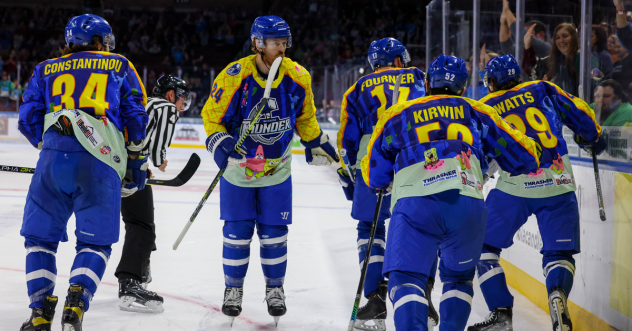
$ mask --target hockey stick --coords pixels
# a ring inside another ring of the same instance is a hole
[[[181,172],[174,178],[170,180],[148,179],[146,184],[151,185],[165,186],[174,187],[178,187],[183,185],[189,181],[194,174],[198,168],[200,164],[200,157],[194,152]]]
[[[379,193],[374,215],[370,236],[367,246],[362,268],[361,275],[355,299],[351,317],[348,328],[348,331],[353,331],[362,295],[365,280],[370,258],[375,236],[385,189],[379,191]],[[399,97],[399,90],[402,78],[402,73],[397,77],[392,98],[392,105],[396,105]]]
[[[271,67],[269,72],[263,97],[260,102],[255,116],[251,121],[246,131],[242,133],[241,137],[235,146],[235,151],[239,151],[244,141],[248,136],[261,115],[270,98],[270,95],[273,82],[282,61],[282,57],[276,58]],[[205,193],[203,197],[177,239],[173,246],[173,250],[176,250],[201,209],[216,186],[219,182],[225,171],[223,167],[217,174],[210,186]]]
[[[594,149],[591,148],[592,159],[593,163],[595,178],[597,192],[598,198],[599,210],[600,218],[602,221],[606,221],[606,217],[605,212],[603,199],[600,179],[599,174],[598,163],[597,156],[594,150]]]
[[[181,172],[174,178],[169,180],[149,179],[146,181],[146,185],[156,185],[161,186],[176,187],[181,186],[188,182],[198,168],[200,163],[200,157],[194,152]],[[33,174],[36,168],[23,167],[0,165],[0,171],[14,172],[19,173],[26,173]]]
[[[352,183],[355,183],[355,172],[353,171],[352,170],[349,159],[346,152],[346,148],[345,150],[344,148],[340,150],[340,156],[341,156],[344,163],[347,168],[348,173]]]
[[[380,190],[378,197],[375,211],[369,240],[367,245],[367,249],[365,255],[361,272],[360,282],[359,283],[355,299],[351,317],[348,328],[348,331],[353,331],[362,295],[366,274],[368,269],[369,261],[374,241],[375,236],[383,198],[384,194],[384,190]]]

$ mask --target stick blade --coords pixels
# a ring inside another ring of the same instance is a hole
[[[200,165],[201,161],[200,157],[195,153],[193,153],[185,166],[183,170],[177,177],[177,179],[182,183],[179,185],[182,185],[189,181],[195,173]]]

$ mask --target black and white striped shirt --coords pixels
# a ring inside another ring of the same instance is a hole
[[[173,135],[175,130],[175,126],[179,118],[179,114],[174,104],[160,98],[148,98],[146,109],[149,118],[146,133],[146,138],[143,143],[142,155],[149,155],[155,167],[161,166],[166,158],[166,148],[170,146]]]

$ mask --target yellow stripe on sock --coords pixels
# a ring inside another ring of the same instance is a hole
[[[507,284],[517,290],[535,304],[548,313],[549,313],[548,296],[546,286],[520,269],[509,262],[501,258],[500,263],[504,271],[507,282]],[[616,331],[616,329],[595,315],[569,300],[567,302],[574,331]]]

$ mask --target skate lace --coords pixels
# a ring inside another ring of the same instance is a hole
[[[494,321],[496,318],[496,313],[495,311],[491,311],[487,316],[483,322],[477,323],[473,326],[483,326]]]
[[[266,295],[264,301],[267,301],[270,306],[284,305],[285,296],[281,288],[282,287],[275,287],[270,290]]]
[[[228,292],[226,294],[224,299],[224,303],[229,306],[240,306],[242,298],[242,293],[236,288],[230,288]]]

